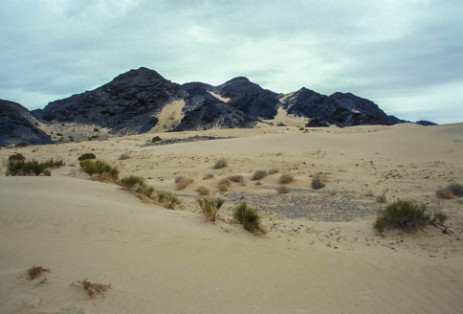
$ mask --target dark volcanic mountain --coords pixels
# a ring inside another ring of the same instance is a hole
[[[13,144],[23,143],[30,144],[41,144],[50,143],[50,137],[44,132],[37,127],[38,123],[37,121],[26,108],[17,103],[0,99],[0,146],[7,146]]]
[[[42,110],[33,111],[36,115],[46,121],[72,122],[97,125],[108,128],[115,134],[131,134],[147,132],[157,124],[156,114],[173,98],[175,98],[180,86],[165,79],[155,71],[143,67],[120,75],[110,82],[92,91],[74,95],[69,98],[52,102]]]
[[[212,127],[227,128],[241,128],[254,127],[256,123],[275,118],[279,108],[284,108],[289,114],[309,118],[308,126],[327,126],[331,125],[346,126],[369,124],[380,124],[389,125],[403,122],[395,117],[386,115],[375,103],[349,93],[337,93],[327,96],[305,88],[293,93],[282,95],[263,88],[244,77],[237,77],[217,86],[196,82],[180,85],[167,80],[155,71],[143,67],[120,75],[110,82],[94,90],[49,103],[44,109],[32,111],[39,120],[48,123],[61,123],[72,122],[84,125],[107,128],[111,134],[134,134],[147,132],[158,125],[160,114],[170,104],[179,103],[183,105],[183,119],[174,123],[168,123],[164,129],[175,131],[207,129]],[[20,138],[32,139],[32,134],[36,135],[34,141],[41,143],[50,141],[43,132],[34,127],[32,117],[20,120],[19,116],[26,116],[27,111],[24,107],[20,114],[14,114],[7,125],[2,126],[3,133],[14,134],[12,125],[16,124],[24,130],[24,136],[16,135]]]

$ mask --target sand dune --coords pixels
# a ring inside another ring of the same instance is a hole
[[[212,130],[200,132],[156,133],[163,138],[186,138],[198,135],[234,138],[166,145],[149,145],[152,134],[97,141],[0,150],[0,157],[4,160],[16,150],[30,159],[63,158],[68,166],[54,171],[51,177],[0,177],[0,306],[2,313],[388,313],[459,313],[463,305],[460,295],[463,290],[463,205],[460,199],[442,201],[434,197],[435,190],[451,181],[462,181],[463,125],[427,127],[402,125],[391,127],[376,126],[348,128],[310,129],[306,135],[296,127],[272,127],[248,130]],[[376,235],[371,226],[377,210],[383,206],[375,202],[375,196],[386,190],[388,199],[414,198],[448,214],[451,234],[445,235],[439,229],[430,227],[412,234],[390,231],[383,237]],[[89,151],[120,168],[122,176],[132,174],[141,175],[158,188],[174,192],[183,200],[182,208],[174,211],[141,201],[134,195],[113,184],[92,181],[78,169],[76,157]],[[267,233],[264,237],[255,237],[229,221],[231,208],[242,198],[260,210]],[[201,184],[227,200],[216,224],[207,223],[198,212],[195,189]],[[91,299],[72,282],[85,279],[111,285],[111,289],[104,295]],[[25,270],[34,265],[51,267],[47,283],[42,285],[27,279]],[[217,181],[232,174],[244,175],[245,187],[234,183],[227,192],[220,194],[216,189]],[[281,195],[275,192],[281,173],[291,173],[296,180],[289,184],[290,194]],[[329,178],[326,189],[315,191],[310,188],[310,176],[321,171]],[[261,180],[262,185],[257,186],[250,179],[254,170],[278,168],[279,172]],[[174,178],[179,175],[191,177],[195,181],[184,190],[175,191]],[[227,168],[212,170],[212,164],[222,156],[229,162]],[[213,179],[202,180],[207,172],[214,175]],[[119,160],[122,153],[128,154],[131,158]]]

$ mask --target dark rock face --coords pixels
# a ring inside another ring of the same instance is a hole
[[[146,132],[156,125],[157,121],[156,115],[168,101],[174,98],[180,86],[165,79],[155,71],[145,68],[140,68],[120,75],[110,82],[92,91],[74,95],[69,98],[56,101],[49,104],[42,110],[34,112],[38,117],[46,121],[69,122],[92,124],[109,128],[113,134],[133,134]]]
[[[424,126],[430,126],[437,125],[436,123],[429,121],[424,120],[420,120],[416,122],[416,124]]]
[[[17,103],[0,99],[0,146],[7,146],[13,144],[23,143],[30,144],[43,144],[51,142],[50,137],[44,132],[36,126],[37,121],[26,108]]]
[[[311,118],[307,126],[312,127],[321,127],[328,126],[333,124],[341,127],[359,125],[372,125],[377,124],[390,125],[402,122],[395,117],[386,115],[376,104],[368,100],[354,95],[350,93],[335,93],[329,96],[325,96],[305,88],[302,89],[292,94],[282,97],[283,105],[288,111],[288,113]]]

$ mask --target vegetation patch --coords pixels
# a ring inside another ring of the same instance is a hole
[[[130,189],[136,188],[137,190],[146,186],[143,178],[142,177],[134,176],[128,176],[130,177],[125,177],[120,180],[120,182],[121,186],[125,188]]]
[[[175,178],[176,190],[183,190],[194,181],[192,178],[187,178],[183,176],[179,176]]]
[[[201,186],[197,188],[196,191],[199,195],[204,196],[209,195],[210,193],[210,192],[206,187],[202,186]]]
[[[84,160],[79,163],[83,171],[92,177],[97,174],[100,180],[105,180],[117,182],[119,171],[117,168],[110,165],[103,161],[99,160]]]
[[[82,287],[86,292],[90,298],[94,298],[98,295],[104,294],[107,291],[111,288],[111,285],[109,284],[93,283],[86,279],[83,280],[79,281],[78,280],[75,284]]]
[[[313,177],[311,185],[313,189],[320,189],[325,187],[326,186],[327,178],[324,176],[320,174],[317,174]]]
[[[275,190],[280,194],[287,194],[291,191],[290,190],[287,186],[283,185],[281,185]]]
[[[50,176],[51,174],[49,168],[57,168],[63,166],[64,164],[63,160],[58,160],[50,159],[44,162],[40,162],[35,160],[28,161],[19,159],[20,160],[13,160],[8,160],[6,175],[9,176],[38,176],[42,174],[46,176]]]
[[[415,230],[431,223],[436,224],[443,224],[448,216],[441,212],[436,213],[432,215],[428,213],[424,204],[420,204],[415,201],[405,200],[399,200],[385,207],[385,209],[380,211],[373,226],[376,231],[381,232],[387,228],[396,228],[406,230]]]
[[[260,223],[260,216],[256,210],[248,206],[246,202],[240,202],[233,212],[233,217],[239,224],[243,225],[244,229],[254,234],[264,234],[265,232]]]
[[[14,154],[10,156],[9,156],[8,160],[11,161],[24,161],[26,159],[23,155],[19,153],[16,153]]]
[[[91,153],[85,153],[78,157],[79,162],[80,161],[89,160],[96,159],[96,158],[95,154]]]
[[[294,181],[294,179],[292,175],[288,174],[282,174],[279,179],[278,182],[278,183],[283,184],[288,184]]]
[[[27,270],[27,275],[28,273],[29,280],[33,280],[41,276],[42,274],[46,272],[50,273],[51,272],[49,268],[46,268],[42,266],[33,266]]]
[[[441,199],[451,199],[459,197],[463,197],[463,185],[462,185],[458,183],[451,183],[445,187],[436,191],[436,196]]]
[[[197,200],[202,212],[206,217],[208,221],[210,221],[215,222],[217,217],[217,213],[224,203],[224,200],[220,198],[215,198],[211,199],[207,198],[202,198]]]
[[[229,188],[231,184],[231,181],[227,178],[223,178],[218,182],[217,187],[220,190],[218,191],[224,192],[228,191]]]
[[[273,168],[269,170],[268,173],[270,175],[271,175],[275,174],[279,172],[279,169],[275,168]]]
[[[216,160],[218,161],[214,164],[213,169],[219,169],[223,168],[227,166],[227,162],[226,160],[222,158],[223,159]]]
[[[162,139],[158,136],[154,136],[152,139],[152,143],[154,143],[162,141]]]
[[[264,178],[268,175],[266,171],[262,170],[257,170],[259,171],[254,172],[253,176],[252,174],[251,180],[255,181],[260,180]]]
[[[240,175],[232,175],[234,176],[229,176],[228,179],[233,182],[238,183],[243,186],[245,185],[244,181],[244,177]]]

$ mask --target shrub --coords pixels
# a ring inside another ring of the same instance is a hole
[[[128,153],[124,153],[120,155],[119,160],[125,160],[130,158],[130,155]]]
[[[168,208],[169,209],[175,209],[175,207],[181,203],[180,199],[177,198],[174,194],[166,192],[161,191],[157,191],[155,196],[158,202],[159,202],[164,205],[164,207]]]
[[[442,224],[448,219],[448,217],[445,213],[441,212],[438,212],[434,213],[434,216],[432,221],[433,223]]]
[[[201,186],[197,188],[196,193],[197,191],[199,195],[204,196],[208,195],[211,192],[206,188],[207,187]]]
[[[233,213],[234,219],[240,224],[248,231],[255,234],[260,234],[265,233],[260,224],[260,218],[256,210],[248,206],[245,202],[241,202],[236,208]]]
[[[87,160],[96,159],[96,158],[95,154],[91,153],[85,153],[78,157],[79,162],[80,161]]]
[[[97,174],[100,179],[104,179],[112,181],[117,181],[118,177],[119,171],[117,167],[113,167],[105,162],[100,160],[84,160],[79,163],[84,172],[91,176]]]
[[[185,176],[179,176],[175,178],[176,190],[182,190],[184,189],[190,184],[194,181],[193,179],[184,177]]]
[[[245,184],[244,185],[244,180],[243,176],[239,175],[232,175],[234,176],[229,176],[228,179],[233,182],[238,183],[244,186]]]
[[[289,174],[282,174],[279,179],[278,183],[283,184],[287,184],[293,182],[294,180],[293,176]]]
[[[276,189],[279,194],[288,194],[290,191],[288,187],[284,185],[281,185]]]
[[[224,158],[220,159],[214,164],[213,169],[219,169],[223,168],[227,166],[227,162]]]
[[[33,280],[37,278],[43,274],[45,272],[51,272],[49,268],[46,268],[42,266],[34,266],[30,268],[27,271],[29,278],[29,280]]]
[[[197,200],[202,212],[207,218],[210,221],[215,222],[216,220],[218,210],[219,210],[224,203],[223,199],[219,198],[213,199],[203,198]]]
[[[313,189],[320,189],[325,187],[326,185],[326,181],[327,181],[326,177],[319,174],[318,174],[313,177],[311,185]]]
[[[230,186],[231,185],[231,181],[227,178],[224,178],[220,180],[217,185],[218,189],[222,192],[226,192]]]
[[[452,199],[456,197],[462,197],[463,195],[463,185],[456,183],[452,183],[450,184],[444,188],[440,189],[436,191],[436,195],[438,198],[445,199]]]
[[[203,180],[205,180],[209,179],[214,178],[214,175],[210,173],[208,174],[206,174],[203,178]]]
[[[86,291],[90,298],[93,298],[100,294],[102,294],[111,288],[111,285],[109,285],[98,283],[93,283],[89,281],[86,279],[77,282],[78,286],[79,285]]]
[[[384,193],[382,194],[377,196],[376,198],[376,202],[382,204],[383,204],[387,202],[386,194]]]
[[[8,160],[13,161],[24,161],[26,159],[23,155],[19,153],[16,153],[14,154],[10,156],[9,156]]]
[[[152,143],[155,143],[161,141],[163,140],[158,136],[154,136],[152,139]]]
[[[51,172],[46,168],[53,167],[58,167],[64,164],[61,159],[59,162],[52,159],[44,162],[39,162],[35,160],[29,161],[21,160],[15,161],[17,160],[9,160],[7,164],[7,168],[6,175],[17,176],[28,176],[33,175],[37,176],[43,174],[47,176],[51,176]]]
[[[65,165],[66,164],[62,161],[64,160],[55,160],[52,158],[44,162],[43,163],[46,168],[58,168]]]
[[[391,228],[391,227],[409,230],[414,230],[427,224],[431,221],[431,217],[426,211],[426,206],[423,204],[419,204],[414,201],[402,200],[398,200],[379,212],[378,216],[374,224],[374,229],[381,232],[386,228]]]
[[[267,172],[263,170],[259,170],[255,172],[252,177],[251,180],[255,181],[260,180],[266,177],[267,176]]]
[[[279,172],[279,169],[275,168],[273,168],[269,170],[268,173],[270,175],[271,175],[275,174]]]
[[[120,183],[124,188],[131,189],[135,187],[137,187],[137,189],[141,189],[146,186],[143,178],[142,177],[134,176],[128,176],[130,177],[125,177],[121,179]]]

